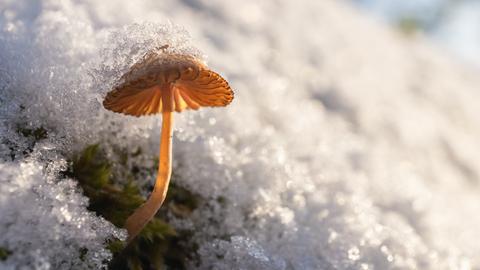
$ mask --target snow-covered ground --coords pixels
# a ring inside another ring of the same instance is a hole
[[[0,247],[12,252],[5,261],[0,261],[0,269],[68,269],[97,268],[111,257],[103,242],[111,236],[124,237],[124,232],[86,210],[87,200],[73,181],[59,174],[72,154],[90,144],[100,142],[147,150],[145,156],[157,153],[160,117],[127,117],[108,112],[101,105],[102,98],[115,82],[147,49],[165,44],[185,53],[204,54],[211,68],[225,75],[235,92],[235,99],[229,107],[176,114],[174,142],[174,170],[178,184],[201,194],[207,201],[194,212],[189,222],[179,222],[174,226],[194,231],[191,242],[199,245],[199,269],[480,269],[480,168],[478,164],[480,149],[480,80],[477,74],[452,60],[421,38],[408,38],[374,22],[344,3],[336,1],[257,1],[188,0],[144,1],[43,0],[31,1],[1,0],[0,9]],[[19,125],[47,130],[48,136],[35,145],[18,130]]]
[[[394,25],[406,20],[417,25],[415,26],[424,33],[436,43],[452,53],[456,57],[461,59],[468,64],[476,67],[480,67],[480,1],[476,0],[350,0],[355,4],[365,9],[370,13],[375,15]]]

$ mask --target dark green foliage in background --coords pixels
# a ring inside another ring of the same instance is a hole
[[[416,33],[421,30],[420,23],[419,21],[412,17],[405,17],[398,20],[397,25],[398,29],[404,34],[408,36],[414,35]]]

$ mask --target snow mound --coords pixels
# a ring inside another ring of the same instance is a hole
[[[106,221],[86,210],[87,199],[79,194],[76,182],[72,180],[57,181],[53,174],[44,174],[44,165],[34,160],[25,160],[0,164],[0,183],[2,190],[0,197],[0,212],[2,216],[0,223],[2,234],[0,241],[0,246],[7,247],[10,254],[7,263],[4,267],[15,269],[20,266],[30,269],[93,269],[100,268],[111,256],[110,252],[104,247],[106,239],[110,237],[125,238],[125,234]],[[59,159],[55,163],[62,163]]]
[[[168,44],[168,49],[205,58],[196,47],[209,56],[209,65],[227,78],[235,93],[235,101],[228,108],[203,110],[176,115],[174,142],[174,182],[201,195],[203,202],[193,213],[189,221],[174,220],[175,227],[195,232],[189,242],[199,247],[191,268],[210,269],[475,269],[480,267],[478,235],[480,220],[476,206],[479,202],[480,107],[479,78],[420,39],[407,39],[364,18],[349,7],[335,1],[297,2],[284,0],[272,2],[244,1],[239,6],[226,1],[143,1],[133,5],[128,1],[45,1],[3,2],[0,23],[0,182],[0,246],[13,252],[0,266],[5,268],[32,267],[48,269],[97,268],[111,257],[104,245],[108,237],[124,237],[123,232],[86,210],[87,202],[71,179],[63,179],[60,173],[65,167],[65,160],[88,144],[101,142],[112,147],[143,148],[143,157],[157,153],[159,136],[159,117],[128,118],[102,109],[101,101],[125,71],[149,50]],[[197,39],[192,43],[186,30],[165,21],[170,20],[185,27]],[[31,139],[35,129],[42,140]]]

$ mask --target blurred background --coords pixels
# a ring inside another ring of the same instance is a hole
[[[366,11],[376,18],[397,27],[402,31],[408,34],[420,34],[425,35],[435,42],[446,49],[457,57],[471,65],[480,68],[480,1],[476,0],[350,0],[355,6]]]

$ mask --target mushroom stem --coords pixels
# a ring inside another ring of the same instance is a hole
[[[128,232],[128,237],[127,242],[130,243],[154,216],[161,206],[166,196],[171,175],[172,167],[171,168],[172,156],[172,136],[173,112],[169,111],[164,111],[162,115],[162,125],[160,146],[159,163],[157,178],[152,193],[146,202],[137,209],[135,211],[127,220],[125,226]]]

